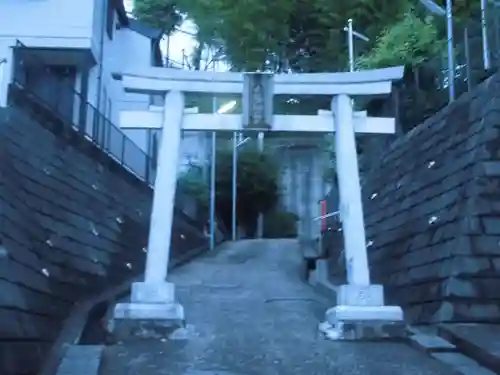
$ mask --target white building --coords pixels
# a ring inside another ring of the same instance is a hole
[[[46,0],[42,1],[22,0],[0,0],[0,81],[0,107],[7,104],[9,83],[17,83],[45,101],[60,114],[72,118],[72,123],[107,148],[110,153],[125,160],[127,165],[133,169],[145,169],[146,155],[154,150],[152,130],[138,132],[132,129],[125,130],[129,138],[133,139],[135,146],[129,140],[123,141],[122,133],[119,129],[119,112],[125,109],[146,109],[156,99],[146,95],[124,93],[120,80],[113,79],[112,74],[119,71],[150,66],[163,66],[160,48],[161,32],[127,17],[122,0]],[[139,147],[144,152],[142,156]]]

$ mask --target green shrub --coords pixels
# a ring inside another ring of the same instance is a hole
[[[264,238],[292,238],[297,237],[297,223],[299,218],[296,214],[292,212],[282,211],[273,211],[265,215],[264,220]]]

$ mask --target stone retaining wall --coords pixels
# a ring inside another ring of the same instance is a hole
[[[376,282],[385,284],[388,302],[403,305],[409,321],[423,323],[448,322],[500,322],[500,74],[496,74],[470,93],[465,95],[410,132],[396,139],[383,155],[372,155],[363,190],[365,220],[372,279]],[[343,245],[334,229],[324,236],[332,254],[338,254]],[[341,278],[345,271],[339,268],[338,263],[331,262],[331,274]],[[333,191],[329,197],[329,212],[339,207]]]
[[[14,108],[0,110],[0,357],[0,373],[6,375],[24,375],[37,373],[73,304],[143,272],[152,196],[152,190],[75,132],[64,129],[56,134],[51,130]],[[206,245],[207,240],[195,224],[180,211],[176,211],[172,240],[173,256],[179,256],[186,251]]]

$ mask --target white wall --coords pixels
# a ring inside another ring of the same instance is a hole
[[[11,79],[12,68],[12,48],[16,43],[17,38],[28,47],[69,48],[91,49],[92,45],[94,20],[93,13],[94,9],[93,5],[95,0],[80,0],[76,1],[60,0],[0,0],[0,61],[6,57],[7,63],[0,64],[0,106],[6,105],[7,87]]]
[[[124,71],[133,70],[152,66],[151,62],[152,50],[151,39],[127,28],[123,28],[117,32],[117,37],[115,42],[117,49],[116,55],[118,59],[114,65],[118,69]],[[122,110],[144,110],[148,109],[149,103],[149,95],[126,93],[124,91],[119,100],[119,108]]]
[[[0,39],[0,107],[6,107],[7,103],[8,86],[10,82],[13,65],[12,67],[13,59],[13,53],[10,41]]]
[[[201,166],[208,161],[208,153],[210,145],[208,134],[204,132],[198,132],[193,131],[189,132],[183,132],[183,135],[180,148],[180,157],[179,168],[180,172],[187,170],[191,163]]]
[[[119,128],[119,113],[123,110],[146,110],[149,105],[149,95],[125,93],[121,82],[112,78],[112,74],[126,70],[151,66],[151,57],[152,51],[150,39],[125,27],[117,29],[118,19],[116,12],[114,16],[113,39],[109,39],[106,29],[100,26],[107,21],[106,17],[102,18],[105,11],[106,0],[96,0],[94,31],[95,35],[94,39],[97,44],[96,50],[100,52],[102,43],[102,68],[100,64],[101,58],[98,53],[98,64],[91,69],[89,80],[89,101],[115,125]],[[123,129],[124,133],[146,153],[148,150],[149,141],[145,130],[128,130]],[[101,83],[99,77],[102,73]],[[99,95],[99,86],[101,87]],[[103,37],[101,42],[101,34]]]
[[[90,48],[91,44],[93,23],[93,0],[80,0],[76,1],[60,0],[0,0],[0,39],[19,39],[27,46]]]
[[[297,149],[291,148],[283,150],[280,158],[282,171],[281,182],[282,193],[281,198],[281,203],[284,209],[295,213],[299,216],[300,220],[298,224],[298,234],[300,238],[307,240],[313,239],[318,237],[320,233],[320,221],[312,221],[314,217],[320,216],[320,210],[319,201],[323,199],[329,190],[329,185],[325,182],[323,177],[325,169],[329,163],[325,152],[314,147]]]

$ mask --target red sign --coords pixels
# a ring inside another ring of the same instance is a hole
[[[321,230],[322,232],[326,231],[326,217],[325,217],[327,214],[327,204],[326,200],[321,200],[320,202],[321,220]]]

